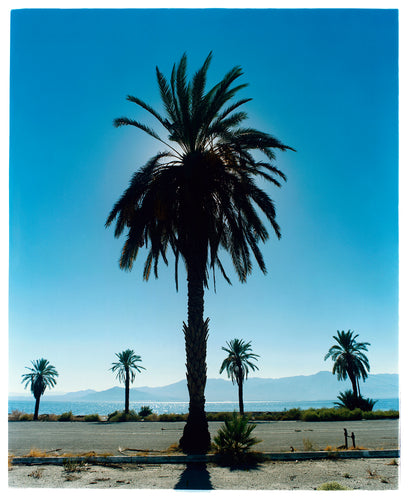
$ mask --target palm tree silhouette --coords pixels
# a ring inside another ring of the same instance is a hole
[[[235,269],[241,282],[245,282],[252,269],[251,250],[262,271],[266,274],[266,267],[258,244],[267,240],[268,232],[256,212],[255,205],[264,213],[279,239],[281,235],[276,219],[274,203],[267,194],[256,186],[254,181],[257,176],[280,187],[279,179],[285,180],[284,174],[273,165],[274,148],[284,151],[290,148],[270,135],[240,125],[247,115],[237,109],[251,99],[246,99],[230,102],[237,92],[247,85],[232,85],[242,74],[241,67],[235,67],[209,91],[205,91],[207,71],[212,57],[211,52],[191,81],[187,82],[187,56],[183,55],[178,65],[174,65],[169,83],[157,67],[156,75],[166,115],[162,115],[140,99],[129,95],[127,99],[153,115],[169,134],[164,140],[150,127],[132,119],[122,117],[113,121],[116,127],[130,125],[145,132],[166,146],[168,150],[158,153],[133,175],[128,188],[114,206],[106,221],[107,227],[116,219],[115,237],[119,237],[127,229],[127,235],[119,262],[121,269],[130,270],[142,246],[146,245],[148,251],[143,276],[148,281],[152,268],[157,279],[159,258],[168,264],[166,253],[169,245],[175,256],[175,282],[178,290],[178,264],[181,255],[187,271],[188,303],[187,324],[183,324],[186,353],[187,382],[189,394],[189,415],[179,444],[185,452],[204,452],[210,448],[210,436],[205,412],[206,354],[209,319],[204,320],[204,288],[208,287],[209,271],[213,272],[215,287],[215,267],[219,269],[223,277],[230,283],[220,259],[219,250],[223,249],[230,254]],[[267,161],[261,161],[250,154],[252,150],[264,153]]]
[[[333,366],[332,373],[337,375],[338,380],[346,380],[348,376],[351,382],[354,396],[356,398],[361,396],[360,392],[359,381],[360,376],[364,381],[368,376],[367,372],[371,371],[368,359],[362,351],[367,351],[367,347],[371,344],[367,342],[357,342],[356,340],[359,335],[357,334],[353,336],[354,332],[349,330],[347,332],[341,331],[337,331],[337,337],[333,336],[337,344],[333,345],[323,359],[327,360],[330,356],[334,362]]]
[[[221,348],[229,354],[222,363],[220,370],[220,375],[225,369],[228,376],[233,382],[237,382],[238,387],[239,407],[240,414],[244,415],[243,390],[243,385],[244,379],[248,377],[249,369],[258,370],[258,367],[250,361],[251,359],[255,360],[260,356],[252,353],[251,342],[246,343],[241,339],[234,339],[226,343],[228,347],[223,347]]]
[[[120,381],[125,383],[125,413],[129,413],[129,401],[130,383],[133,383],[135,377],[136,371],[140,373],[142,369],[146,369],[136,363],[142,361],[141,357],[135,354],[133,350],[128,349],[116,354],[119,360],[111,365],[113,365],[111,368],[112,372],[116,372],[116,375],[119,380]]]
[[[25,367],[30,371],[27,373],[22,375],[22,383],[25,383],[24,389],[30,384],[30,389],[35,399],[35,408],[33,420],[38,420],[38,415],[41,395],[43,395],[47,387],[53,388],[56,384],[56,377],[58,377],[58,373],[53,365],[49,364],[48,360],[42,358],[35,361],[31,361],[33,368]]]

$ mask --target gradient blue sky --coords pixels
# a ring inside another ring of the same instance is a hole
[[[218,377],[225,342],[235,337],[251,340],[255,352],[261,355],[257,376],[273,378],[331,370],[331,362],[322,360],[338,330],[354,330],[362,341],[370,342],[371,373],[398,373],[398,14],[396,10],[168,10],[14,10],[11,17],[10,122],[10,219],[9,390],[22,392],[21,375],[31,360],[45,356],[60,372],[56,391],[107,388],[118,384],[109,370],[117,352],[130,347],[142,357],[146,371],[136,377],[135,385],[163,385],[185,378],[185,359],[182,321],[186,319],[186,285],[181,278],[179,293],[175,290],[172,265],[159,267],[159,280],[142,281],[143,255],[130,274],[119,269],[118,260],[123,240],[117,240],[103,224],[113,204],[127,186],[132,173],[162,147],[134,128],[114,129],[112,119],[124,115],[149,123],[149,116],[125,99],[131,93],[160,109],[155,73],[156,64],[167,76],[175,62],[187,51],[190,74],[198,68],[211,50],[215,54],[209,72],[210,86],[237,64],[245,70],[241,81],[251,84],[239,94],[254,99],[244,107],[249,115],[248,124],[275,135],[298,151],[278,154],[277,165],[289,176],[281,190],[263,185],[276,202],[283,237],[279,242],[272,236],[263,249],[268,275],[255,269],[245,286],[232,274],[233,287],[218,277],[216,294],[211,287],[206,294],[206,315],[211,318],[207,360],[209,377]]]

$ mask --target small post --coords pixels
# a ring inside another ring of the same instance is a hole
[[[353,448],[355,448],[355,436],[354,432],[352,432],[351,437],[353,445]]]
[[[347,437],[348,438],[347,430],[348,429],[344,428],[345,445],[345,449],[349,448],[348,447],[348,441]]]

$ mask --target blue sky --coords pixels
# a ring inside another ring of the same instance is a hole
[[[143,257],[129,274],[119,269],[118,260],[123,240],[115,240],[112,229],[103,228],[108,213],[127,185],[132,174],[161,148],[155,141],[133,128],[114,129],[112,119],[125,115],[149,123],[149,117],[125,98],[129,93],[161,108],[155,77],[156,64],[166,75],[186,51],[191,75],[212,50],[214,55],[209,72],[209,86],[237,64],[243,68],[242,82],[250,83],[239,95],[254,99],[244,107],[249,114],[248,124],[274,135],[298,151],[279,154],[276,162],[289,178],[281,189],[263,186],[275,201],[283,237],[279,242],[272,236],[262,249],[268,270],[266,277],[256,268],[244,286],[233,276],[231,287],[218,276],[216,294],[211,287],[206,293],[206,316],[211,317],[207,360],[209,377],[218,377],[226,341],[236,337],[252,341],[254,352],[260,354],[259,377],[283,377],[332,369],[323,359],[337,330],[354,330],[362,341],[370,342],[371,373],[398,372],[398,16],[396,10],[133,10],[15,10],[11,16],[10,123],[10,192],[9,390],[22,392],[21,375],[31,360],[46,357],[60,373],[56,390],[104,389],[118,383],[109,369],[117,352],[130,347],[142,357],[146,371],[136,377],[135,385],[162,385],[180,380],[186,375],[182,323],[186,318],[186,287],[182,279],[176,293],[172,265],[159,267],[159,279],[142,282]]]

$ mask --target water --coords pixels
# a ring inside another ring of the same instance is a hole
[[[83,415],[97,413],[100,415],[107,415],[115,411],[124,409],[124,401],[110,402],[91,402],[83,401],[79,402],[59,401],[49,401],[42,399],[40,403],[40,413],[53,414],[59,414],[70,411],[75,415]],[[297,408],[304,409],[313,408],[334,407],[333,400],[321,400],[319,401],[248,401],[244,403],[245,411],[279,411],[292,408]],[[154,413],[162,414],[175,413],[188,413],[188,402],[157,402],[147,401],[145,402],[130,402],[130,408],[138,412],[142,406],[148,406],[152,409]],[[207,402],[205,409],[209,412],[218,412],[239,410],[238,402],[228,401],[223,402]],[[9,400],[8,405],[8,411],[10,414],[13,410],[17,410],[27,413],[34,413],[34,399],[28,400]],[[374,407],[374,410],[399,410],[399,402],[398,398],[391,398],[389,399],[379,399]]]

